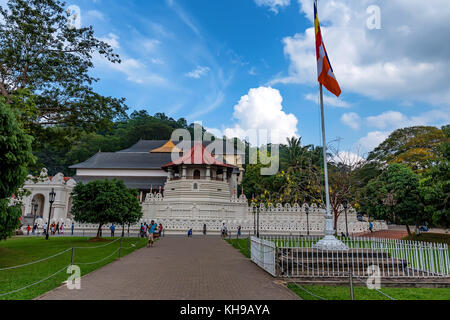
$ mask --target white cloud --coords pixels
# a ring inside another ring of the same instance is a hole
[[[332,162],[345,164],[350,166],[354,166],[364,161],[364,157],[363,159],[359,154],[349,151],[342,151],[337,154],[336,154],[330,159]]]
[[[152,52],[153,51],[160,45],[160,41],[156,39],[147,39],[143,41],[141,43],[144,49],[148,52],[148,51]]]
[[[358,130],[360,127],[361,120],[358,114],[357,114],[353,112],[349,112],[351,113],[346,113],[342,115],[341,120],[342,123],[350,127],[355,130]]]
[[[266,6],[270,7],[270,10],[277,14],[280,7],[290,6],[290,0],[255,0],[255,3],[259,6]]]
[[[331,96],[327,94],[324,94],[324,98],[323,96],[325,106],[329,106],[341,108],[349,108],[350,104],[341,99],[334,96]],[[307,94],[305,97],[306,100],[312,101],[318,103],[319,103],[319,99],[318,95],[311,94]]]
[[[407,127],[425,125],[433,125],[440,126],[446,124],[450,122],[450,117],[449,113],[439,110],[433,110],[420,114],[416,116],[407,116],[397,111],[388,111],[376,116],[371,116],[366,118],[367,125],[379,129],[385,129],[387,128],[393,130],[400,128]]]
[[[236,106],[235,104],[233,118],[237,121],[233,128],[225,128],[224,133],[228,138],[237,137],[244,139],[248,138],[249,134],[258,132],[260,130],[267,130],[271,137],[270,143],[285,143],[287,138],[295,136],[298,137],[297,127],[298,119],[292,114],[286,114],[283,110],[282,103],[283,99],[279,91],[270,87],[258,87],[250,90],[247,95],[241,97],[239,102]]]
[[[206,75],[210,70],[210,68],[209,67],[197,66],[198,67],[194,70],[185,74],[186,77],[197,79],[201,78],[201,77]]]
[[[86,12],[87,16],[91,17],[98,20],[104,21],[105,19],[105,18],[102,12],[101,12],[97,10],[90,10]]]
[[[113,33],[109,33],[107,37],[100,38],[98,39],[108,44],[114,49],[119,49],[120,47],[119,40],[119,36]]]
[[[450,91],[447,85],[450,81],[450,73],[441,71],[450,69],[450,61],[447,54],[450,50],[450,44],[438,35],[450,34],[450,7],[447,0],[435,0],[432,5],[421,0],[399,1],[380,0],[376,3],[381,9],[381,30],[369,30],[366,25],[369,16],[365,9],[374,2],[367,0],[332,0],[334,1],[319,1],[319,17],[321,21],[324,40],[336,76],[344,92],[355,92],[376,99],[398,98],[403,100],[406,96],[411,101],[422,101],[437,105],[442,104],[450,105]],[[289,75],[275,79],[271,83],[317,83],[315,49],[314,45],[315,39],[312,23],[313,17],[313,0],[299,0],[301,11],[311,22],[311,27],[304,32],[283,39],[285,55],[290,59]]]
[[[385,140],[389,137],[390,133],[391,132],[372,131],[374,132],[369,132],[366,136],[362,138],[358,141],[358,145],[362,146],[364,150],[369,151],[373,150],[374,149]]]

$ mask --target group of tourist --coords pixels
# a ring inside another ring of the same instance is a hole
[[[151,247],[154,243],[154,239],[163,235],[163,227],[161,223],[157,224],[153,219],[150,224],[145,223],[141,223],[140,232],[140,236],[143,237],[147,237],[148,239],[148,243],[147,247]]]
[[[51,235],[60,234],[64,234],[64,223],[59,224],[59,222],[57,223],[54,222],[50,224],[49,228],[49,232]],[[29,224],[26,228],[27,232],[27,235],[30,235],[30,231],[32,231],[32,235],[36,235],[38,232],[38,226],[39,225],[35,224],[32,228]],[[45,222],[43,226],[43,230],[42,234],[46,236],[47,229],[47,225]],[[73,234],[73,230],[74,226],[72,224],[72,236]]]
[[[37,223],[36,225],[35,223],[33,227],[32,228],[29,224],[26,228],[27,232],[27,235],[30,235],[30,231],[32,231],[32,235],[35,235],[37,231],[38,227]]]

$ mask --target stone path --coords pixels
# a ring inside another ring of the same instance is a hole
[[[296,295],[282,285],[276,283],[271,276],[247,259],[238,251],[219,238],[213,237],[198,237],[190,238],[173,236],[164,238],[157,243],[155,247],[141,249],[86,276],[81,279],[81,290],[68,290],[66,286],[62,286],[38,298],[44,300],[90,300],[94,299],[105,300],[206,300],[286,300],[299,299]]]

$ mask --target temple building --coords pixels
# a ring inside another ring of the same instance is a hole
[[[236,230],[239,225],[247,232],[256,229],[256,221],[260,221],[260,230],[265,233],[282,234],[323,234],[324,210],[314,205],[270,204],[266,207],[263,203],[256,206],[249,204],[243,190],[237,190],[244,173],[243,165],[245,152],[235,148],[233,144],[225,143],[221,140],[197,142],[189,141],[153,141],[141,140],[130,148],[113,153],[100,152],[84,162],[70,167],[77,170],[73,178],[58,174],[50,178],[44,168],[39,177],[29,176],[24,188],[31,193],[21,200],[23,211],[22,219],[24,226],[36,222],[40,228],[48,220],[49,208],[48,194],[52,190],[57,192],[50,221],[57,221],[67,226],[74,224],[76,229],[94,232],[98,226],[74,222],[71,213],[72,198],[71,193],[76,184],[105,179],[116,179],[124,181],[125,185],[140,191],[139,197],[143,212],[142,222],[156,221],[163,224],[167,232],[180,233],[192,228],[196,232],[202,232],[204,225],[210,233],[219,233],[224,222],[230,230]],[[355,209],[349,208],[349,232],[362,232],[368,230],[368,223],[358,221]],[[382,230],[388,228],[384,222],[375,222],[373,230]],[[342,218],[338,222],[338,232],[345,230],[344,222]],[[131,228],[137,233],[140,223]],[[12,203],[20,200],[11,198]]]
[[[163,166],[183,156],[183,150],[177,147],[178,142],[168,141],[161,141],[141,140],[130,148],[113,153],[100,152],[84,162],[70,167],[72,169],[76,169],[76,175],[73,177],[75,181],[86,183],[94,180],[105,179],[118,179],[123,181],[127,187],[137,189],[140,193],[141,201],[145,201],[146,196],[152,192],[165,192],[165,184],[170,173],[169,170],[163,169]],[[244,152],[236,149],[233,145],[219,141],[203,141],[201,144],[214,152],[214,158],[225,163],[234,169],[232,169],[233,181],[231,188],[236,188],[242,179],[244,171],[242,167]],[[194,145],[194,142],[188,142],[189,148]],[[174,172],[174,177],[182,172]],[[217,173],[213,171],[212,175],[215,177]],[[196,172],[189,172],[190,176]],[[186,145],[185,141],[182,145]]]

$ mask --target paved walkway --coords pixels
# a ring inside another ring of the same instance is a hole
[[[68,290],[66,286],[60,287],[38,298],[45,300],[178,300],[284,300],[298,299],[290,290],[275,282],[271,276],[247,259],[238,251],[219,238],[213,237],[198,237],[190,238],[173,236],[164,238],[157,243],[155,247],[141,249],[86,276],[81,279],[81,290]]]

